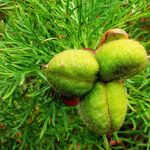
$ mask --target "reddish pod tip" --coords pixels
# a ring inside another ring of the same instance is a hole
[[[61,96],[63,101],[65,105],[70,106],[76,106],[80,101],[79,97],[75,97],[75,96],[70,97],[64,96],[63,95]]]
[[[115,146],[117,144],[115,140],[111,140],[110,143],[111,146]]]

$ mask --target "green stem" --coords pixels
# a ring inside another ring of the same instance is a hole
[[[106,135],[103,135],[102,137],[104,142],[104,146],[106,150],[111,150],[111,148],[107,138]]]

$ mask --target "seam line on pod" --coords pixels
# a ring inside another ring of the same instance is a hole
[[[131,70],[131,72],[135,72],[134,74],[137,74],[137,72],[140,72],[140,71],[137,71],[137,68],[139,65],[134,65],[134,66],[132,66],[130,70]],[[141,68],[139,70],[143,69],[143,68],[147,68],[145,66],[147,64],[147,62],[143,62],[139,68]],[[126,73],[124,73],[126,78],[128,77],[128,71]],[[116,75],[116,77],[118,77],[118,75]],[[129,77],[131,76],[131,75]],[[115,76],[115,75],[114,75]],[[120,77],[121,78],[121,77]]]
[[[107,89],[108,91],[107,86],[107,85],[108,84],[104,83],[105,95],[106,102],[108,107],[108,112],[110,124],[110,133],[109,131],[110,135],[112,131],[112,122],[111,115],[110,111],[109,106],[108,94]]]
[[[86,80],[78,79],[74,77],[66,77],[65,75],[52,72],[48,72],[51,73],[53,75],[57,76],[68,79],[69,80],[75,80],[79,82],[84,82],[92,84],[94,83],[96,79],[95,77],[95,80],[91,81],[93,80]]]

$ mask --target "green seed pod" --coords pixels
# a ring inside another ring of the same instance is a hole
[[[87,51],[81,50],[67,50],[60,53],[53,57],[53,58],[48,64],[46,69],[47,73],[47,77],[51,84],[57,89],[64,93],[75,96],[80,96],[90,91],[93,86],[95,82],[97,77],[96,76],[99,69],[99,67],[98,63],[95,58],[93,54]]]
[[[80,115],[83,120],[88,127],[93,131],[99,134],[103,135],[111,135],[113,131],[117,131],[122,125],[124,121],[126,113],[127,107],[127,95],[123,83],[117,82],[110,82],[106,83],[97,83],[93,89],[90,92],[80,103],[77,107]]]
[[[99,64],[100,68],[99,76],[101,81],[107,81],[114,80],[125,79],[134,75],[140,72],[144,69],[145,69],[147,64],[148,64],[148,61],[146,52],[144,48],[139,42],[132,40],[125,39],[121,39],[119,40],[115,40],[103,45],[102,47],[97,50],[96,54],[96,58]]]

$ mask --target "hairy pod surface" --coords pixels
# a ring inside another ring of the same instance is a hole
[[[83,120],[88,127],[93,131],[99,134],[103,135],[103,134],[107,135],[111,135],[113,131],[119,130],[123,123],[125,118],[127,107],[127,94],[124,86],[123,83],[117,82],[111,82],[107,83],[97,83],[93,89],[90,92],[80,103],[77,107],[80,115]]]
[[[97,76],[96,76],[99,69],[99,65],[94,56],[91,52],[80,50],[67,50],[60,53],[53,57],[51,61],[48,64],[46,70],[47,73],[46,74],[48,79],[53,86],[57,89],[64,93],[75,96],[80,96],[90,91],[94,84],[97,78]]]
[[[105,81],[117,80],[121,79],[125,79],[134,75],[140,72],[144,69],[145,69],[148,63],[147,55],[146,51],[142,45],[138,42],[133,40],[125,39],[121,39],[119,40],[111,41],[111,42],[104,44],[101,48],[97,50],[96,54],[96,58],[99,64],[100,68],[99,76],[100,80]]]

